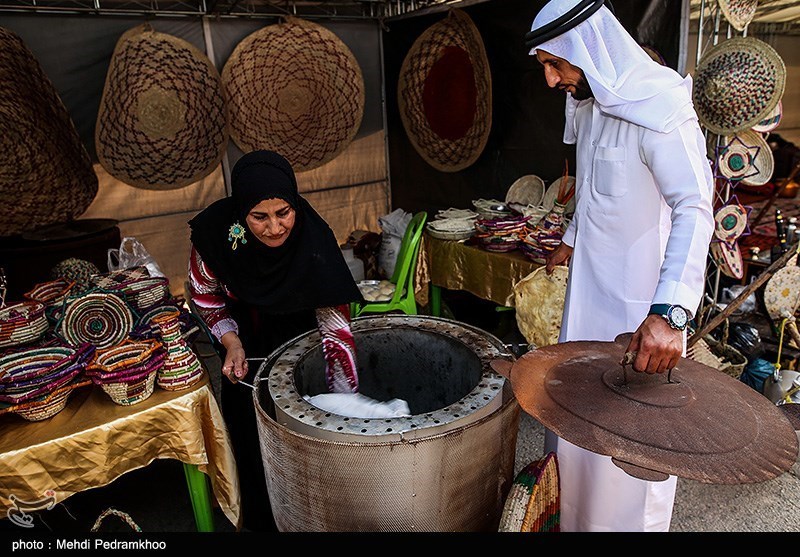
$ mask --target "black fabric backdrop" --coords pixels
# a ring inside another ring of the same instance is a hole
[[[574,175],[575,156],[574,147],[563,144],[565,93],[547,88],[541,66],[524,46],[524,36],[530,29],[531,22],[546,0],[495,0],[462,8],[472,19],[482,36],[492,74],[492,128],[485,148],[475,164],[458,172],[441,172],[433,168],[417,153],[407,136],[398,111],[397,90],[400,69],[404,59],[416,39],[430,26],[446,17],[446,11],[391,19],[386,22],[383,36],[390,176],[392,191],[392,207],[411,212],[426,211],[430,213],[450,207],[472,208],[471,201],[478,198],[493,198],[503,200],[508,189],[518,177],[535,173],[549,184],[563,174],[565,158],[569,160],[570,174]],[[682,0],[614,0],[615,14],[638,42],[656,48],[670,67],[678,68]]]

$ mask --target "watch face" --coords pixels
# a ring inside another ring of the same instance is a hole
[[[677,328],[682,329],[686,326],[688,321],[688,317],[686,311],[682,307],[678,306],[674,306],[670,308],[669,317],[671,323]]]

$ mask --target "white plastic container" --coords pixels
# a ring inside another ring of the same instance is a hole
[[[354,256],[352,246],[344,245],[341,248],[345,260],[355,281],[357,282],[365,279],[365,275],[364,264],[362,260]]]

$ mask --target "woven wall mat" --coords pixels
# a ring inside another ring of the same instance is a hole
[[[53,85],[32,53],[18,36],[6,29],[0,27],[0,104],[0,216],[0,236],[12,236],[37,227],[75,219],[85,212],[97,194],[98,182],[89,156],[66,109]]]
[[[436,169],[445,172],[455,172],[468,167],[476,161],[485,147],[492,124],[492,92],[491,73],[482,37],[470,17],[461,10],[451,9],[446,18],[429,27],[414,43],[403,61],[398,82],[398,105],[403,124],[410,141],[421,157]]]
[[[288,16],[284,23],[267,26],[247,36],[238,44],[223,68],[222,83],[231,113],[231,138],[245,152],[262,149],[273,150],[284,156],[297,172],[313,169],[331,161],[346,149],[358,132],[364,112],[365,96],[362,71],[352,52],[335,34],[318,24]]]
[[[228,112],[223,98],[219,73],[204,53],[183,39],[155,31],[146,23],[124,33],[117,42],[107,74],[95,130],[97,155],[101,164],[113,177],[134,187],[156,190],[177,189],[198,181],[210,174],[220,163],[228,141]]]

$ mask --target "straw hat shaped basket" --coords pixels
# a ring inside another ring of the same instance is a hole
[[[50,224],[76,219],[84,213],[96,196],[98,189],[98,181],[89,156],[66,109],[54,87],[31,52],[17,35],[0,26],[0,139],[0,236],[10,236]]]
[[[125,32],[117,42],[107,74],[95,130],[97,155],[102,166],[115,178],[134,187],[155,190],[177,189],[198,181],[210,174],[220,163],[228,141],[228,111],[223,98],[219,73],[204,53],[185,40],[153,30],[147,23]]]
[[[353,53],[335,34],[321,25],[293,17],[286,17],[284,23],[269,25],[249,35],[238,44],[225,64],[222,73],[223,88],[231,113],[231,138],[245,152],[258,149],[267,149],[279,152],[289,161],[297,172],[313,169],[333,160],[347,148],[358,132],[364,112],[365,92],[362,71]]]
[[[709,50],[700,60],[694,73],[693,101],[701,124],[714,134],[729,135],[752,128],[770,115],[783,96],[785,86],[786,70],[784,62],[775,49],[768,44],[753,37],[735,37],[723,41]]]

